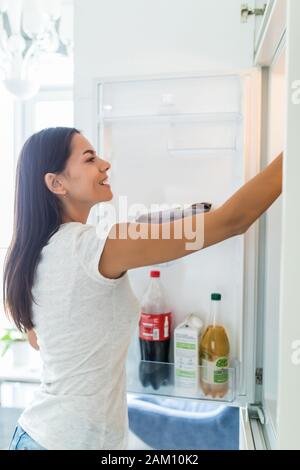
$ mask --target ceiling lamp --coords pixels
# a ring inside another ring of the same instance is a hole
[[[72,10],[69,2],[58,0],[0,0],[0,76],[6,89],[19,99],[29,99],[37,93],[40,87],[39,70],[41,56],[48,53],[60,53],[67,56],[72,52],[73,37],[73,25]]]

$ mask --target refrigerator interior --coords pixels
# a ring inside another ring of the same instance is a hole
[[[126,205],[133,211],[125,216],[126,220],[135,220],[134,210],[153,210],[153,204],[190,204],[196,202],[211,202],[213,211],[244,184],[249,175],[248,168],[249,153],[247,147],[251,112],[251,88],[255,79],[250,73],[242,74],[238,73],[189,77],[173,77],[114,80],[97,80],[97,130],[98,150],[101,156],[111,162],[110,179],[114,197],[112,201],[119,215]],[[255,237],[250,234],[249,240],[244,236],[238,236],[183,258],[157,266],[161,271],[161,278],[167,303],[174,315],[173,329],[186,318],[189,313],[196,313],[207,324],[210,311],[210,294],[217,291],[222,294],[221,321],[228,333],[232,360],[229,376],[229,392],[221,401],[242,404],[252,400],[253,395],[254,365],[254,294],[245,295],[248,284],[255,284],[255,269],[247,259],[255,254]],[[154,389],[150,386],[143,387],[138,376],[139,353],[138,330],[130,346],[127,364],[129,391],[135,392],[206,399],[200,388],[188,395],[174,387],[174,382]],[[140,301],[149,281],[150,266],[129,271],[129,275],[134,292]],[[171,366],[161,365],[171,369],[174,358],[172,340],[169,360]],[[107,209],[102,203],[98,215],[99,221]],[[142,209],[135,204],[144,204]]]

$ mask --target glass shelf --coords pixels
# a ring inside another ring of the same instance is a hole
[[[135,115],[114,115],[110,116],[106,114],[107,115],[99,115],[99,120],[100,124],[107,124],[116,122],[139,121],[143,120],[146,121],[150,121],[191,122],[240,122],[242,119],[242,114],[233,112],[191,113],[165,113],[160,113],[155,114]]]
[[[165,396],[179,398],[185,398],[223,402],[234,402],[236,395],[236,367],[232,367],[228,368],[228,381],[226,386],[219,384],[216,390],[210,394],[205,394],[200,385],[199,377],[202,377],[204,366],[199,366],[195,372],[194,378],[187,377],[185,373],[177,368],[174,363],[168,363],[144,361],[128,361],[127,366],[127,391],[136,394],[145,394]]]
[[[191,148],[183,149],[167,148],[167,152],[169,156],[173,158],[185,156],[206,157],[222,156],[223,157],[229,156],[230,157],[237,153],[237,148]]]

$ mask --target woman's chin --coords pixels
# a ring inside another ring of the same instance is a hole
[[[107,190],[107,194],[103,194],[100,201],[98,202],[104,202],[112,200],[113,196],[113,194],[111,190],[109,190],[111,189]]]

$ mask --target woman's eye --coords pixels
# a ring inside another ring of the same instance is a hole
[[[96,160],[95,159],[95,157],[91,157],[91,158],[87,160],[88,162]]]

